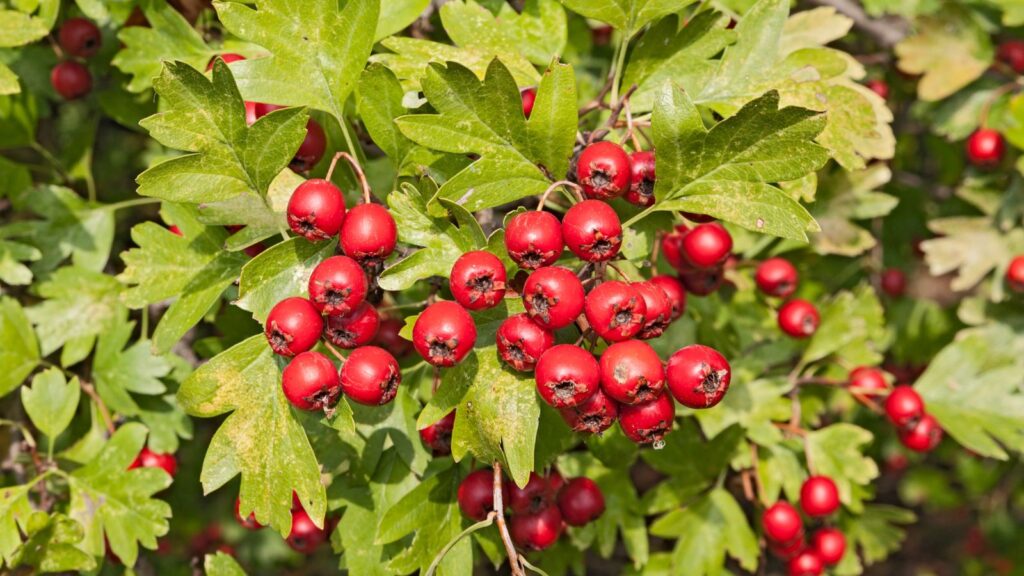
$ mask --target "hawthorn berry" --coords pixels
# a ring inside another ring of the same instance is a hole
[[[665,381],[665,368],[657,353],[649,344],[638,340],[628,340],[611,344],[600,356],[600,371],[601,389],[610,397],[618,402],[631,405],[651,402],[663,392]]]
[[[561,409],[560,414],[572,430],[583,433],[600,434],[612,426],[618,418],[618,405],[599,389],[587,399],[574,407]]]
[[[542,354],[536,365],[535,379],[538,392],[546,403],[556,408],[565,408],[578,405],[595,393],[601,382],[601,370],[598,362],[590,352],[572,344],[561,344],[552,347]]]
[[[929,414],[925,414],[906,428],[900,430],[899,437],[902,444],[911,450],[918,452],[929,452],[939,445],[943,436],[943,431],[941,427],[933,416]]]
[[[566,524],[573,526],[583,526],[599,518],[605,510],[605,503],[602,491],[594,481],[585,477],[578,477],[569,480],[559,495],[557,501],[559,509]]]
[[[840,503],[837,486],[831,478],[819,475],[810,477],[802,484],[800,495],[800,506],[808,516],[813,517],[827,516],[838,510]]]
[[[291,530],[286,540],[288,546],[297,552],[307,555],[313,553],[326,539],[326,534],[324,530],[316,526],[304,509],[300,508],[292,511],[292,525]]]
[[[785,303],[779,308],[777,318],[778,324],[782,331],[794,338],[802,339],[813,335],[817,330],[820,320],[819,313],[814,305],[804,299],[794,299]]]
[[[484,520],[490,512],[494,510],[494,482],[492,469],[480,469],[470,473],[462,480],[457,491],[457,500],[464,515],[473,520],[480,521]],[[501,486],[503,502],[507,503],[509,499],[509,491],[507,483],[503,478]]]
[[[413,350],[412,342],[402,337],[400,333],[404,326],[404,321],[393,318],[381,319],[374,342],[377,345],[389,351],[397,358],[401,358],[410,354]]]
[[[291,404],[300,409],[310,411],[321,410],[333,405],[341,392],[338,373],[333,363],[324,355],[314,351],[308,351],[297,355],[283,370],[282,379],[282,387],[285,395]]]
[[[821,576],[824,570],[824,563],[816,551],[809,549],[805,549],[789,561],[788,566],[788,576]]]
[[[692,268],[681,269],[678,277],[686,292],[699,296],[706,296],[716,291],[724,283],[724,272],[722,267],[713,268],[705,270]]]
[[[675,277],[668,275],[659,275],[651,278],[648,282],[661,288],[668,298],[671,306],[670,321],[673,321],[681,317],[685,310],[686,302],[686,293],[685,288],[681,282]]]
[[[725,357],[713,348],[697,344],[684,347],[676,351],[669,359],[666,370],[668,387],[675,399],[685,406],[696,409],[711,408],[721,401],[728,389],[731,381],[731,368]]]
[[[248,530],[255,530],[262,529],[264,526],[257,521],[254,512],[249,514],[247,518],[242,518],[240,511],[240,498],[236,498],[234,506],[234,512],[235,518],[239,525]]]
[[[769,549],[773,554],[787,562],[803,551],[806,547],[806,543],[802,535],[789,542],[780,542],[768,541]]]
[[[296,172],[307,172],[313,168],[322,158],[326,149],[326,136],[324,131],[320,124],[313,119],[309,119],[306,126],[307,130],[306,135],[295,154],[289,166]]]
[[[477,336],[476,326],[470,314],[459,303],[448,301],[438,301],[427,307],[416,320],[413,329],[413,344],[418,353],[429,363],[434,366],[449,367],[461,362],[473,347]]]
[[[895,387],[886,399],[884,406],[887,418],[895,425],[900,428],[906,427],[911,425],[925,414],[925,408],[924,403],[920,396],[911,386],[901,385]]]
[[[895,298],[902,297],[906,289],[906,277],[903,271],[896,268],[887,268],[882,273],[880,279],[880,285],[883,291],[889,296]]]
[[[645,301],[638,291],[629,284],[619,281],[611,281],[603,283],[592,290],[585,298],[584,311],[591,328],[600,336],[610,342],[617,342],[629,339],[636,335],[644,325],[646,310]]]
[[[689,267],[682,253],[682,240],[690,228],[684,224],[679,224],[670,232],[661,236],[660,245],[660,251],[670,265],[679,272]]]
[[[595,46],[606,46],[610,43],[611,37],[614,31],[613,27],[609,25],[602,25],[590,29],[592,41]]]
[[[276,304],[269,313],[265,325],[265,334],[271,347],[275,353],[285,356],[292,356],[311,349],[319,340],[323,329],[323,320],[317,309],[309,300],[299,297],[289,297]]]
[[[656,179],[655,172],[655,153],[651,151],[637,151],[630,155],[631,176],[629,189],[624,196],[625,200],[637,206],[646,207],[653,205],[655,200],[654,187]]]
[[[849,387],[854,391],[866,396],[878,396],[884,394],[888,389],[889,385],[882,371],[876,368],[863,366],[856,368],[850,372],[849,379]]]
[[[576,180],[582,187],[585,196],[590,199],[607,200],[623,195],[629,187],[631,178],[630,159],[626,152],[617,144],[607,141],[602,141],[590,145],[583,149],[576,162]]]
[[[998,46],[996,57],[1000,61],[1004,63],[1014,70],[1018,74],[1024,74],[1024,41],[1011,39],[1003,42]]]
[[[642,327],[636,337],[644,340],[655,338],[663,334],[665,330],[673,319],[673,304],[665,291],[660,285],[653,282],[640,282],[631,284],[644,300],[646,310]]]
[[[732,237],[724,227],[717,223],[707,223],[697,225],[683,236],[681,242],[681,253],[686,262],[696,268],[704,270],[713,269],[723,264],[730,255],[732,248]]]
[[[312,242],[321,241],[339,234],[345,216],[345,202],[341,190],[330,181],[322,179],[311,179],[305,181],[296,188],[287,204],[287,220],[292,231]]]
[[[969,136],[966,146],[968,160],[972,165],[983,168],[989,168],[1000,163],[1005,152],[1005,141],[998,131],[985,128],[980,128]]]
[[[237,61],[247,60],[244,56],[236,53],[224,53],[210,59],[206,68],[207,73],[208,72],[213,69],[214,63],[219,56],[226,65]],[[252,103],[254,112],[255,112],[255,103]]]
[[[458,303],[470,310],[479,310],[494,307],[502,301],[506,290],[506,273],[504,265],[498,257],[487,251],[480,250],[463,253],[456,261],[451,270],[450,277],[450,287],[453,296]]]
[[[342,390],[346,396],[358,403],[366,405],[384,405],[393,400],[401,382],[401,373],[398,363],[392,355],[384,349],[374,346],[364,346],[351,351],[340,371],[340,381]]]
[[[1024,255],[1020,255],[1013,258],[1006,269],[1005,275],[1005,279],[1010,289],[1016,292],[1024,292]]]
[[[100,30],[94,23],[86,19],[76,17],[67,19],[62,25],[58,34],[58,43],[63,50],[72,56],[86,58],[93,56],[101,47],[102,39]]]
[[[778,501],[767,509],[762,516],[762,526],[766,538],[777,543],[788,543],[801,538],[803,534],[803,522],[797,510],[790,503],[783,501]]]
[[[707,223],[715,221],[715,217],[709,215],[690,212],[685,212],[681,212],[682,216],[691,222],[700,224],[703,223]]]
[[[73,61],[64,61],[55,65],[51,71],[50,78],[51,84],[57,93],[66,100],[73,100],[84,96],[89,93],[92,87],[92,78],[88,69],[80,63]]]
[[[562,220],[562,230],[565,243],[572,252],[581,259],[588,262],[601,262],[609,260],[618,254],[622,240],[622,229],[620,220],[614,209],[606,203],[598,200],[585,200],[572,206],[565,214]]]
[[[522,108],[524,116],[528,119],[531,115],[535,103],[537,92],[536,87],[529,87],[521,90],[520,93],[522,101]]]
[[[180,228],[176,225],[172,225],[168,227],[168,231],[169,231],[177,236],[182,237],[183,237],[183,233]]]
[[[774,257],[761,262],[755,271],[755,281],[758,287],[765,295],[780,298],[787,298],[795,292],[798,284],[798,273],[795,267],[786,259],[779,257]]]
[[[563,519],[557,506],[549,506],[535,513],[518,514],[512,517],[509,524],[510,534],[514,543],[518,546],[529,550],[538,551],[546,549],[556,542],[561,535],[564,528]]]
[[[543,353],[554,345],[554,336],[552,332],[532,321],[525,313],[511,316],[501,323],[496,333],[496,344],[499,355],[504,362],[519,371],[532,371]]]
[[[379,315],[374,307],[364,300],[348,314],[336,316],[330,316],[326,318],[323,334],[323,338],[332,344],[344,349],[353,349],[371,343],[377,335],[380,323]]]
[[[674,418],[674,407],[670,394],[662,394],[654,400],[648,403],[633,405],[622,405],[619,409],[619,424],[623,432],[629,439],[638,444],[659,444],[672,427]]]
[[[318,311],[329,316],[340,316],[352,312],[365,300],[369,286],[365,273],[359,263],[347,256],[333,256],[324,260],[313,269],[308,281],[308,289],[310,300]]]
[[[566,483],[565,478],[561,475],[557,469],[552,468],[547,475],[547,479],[550,487],[551,493],[557,497],[561,492]]]
[[[379,264],[394,251],[397,240],[397,229],[394,219],[385,207],[374,203],[364,203],[353,207],[348,213],[342,225],[339,236],[340,246],[346,255],[364,264]]]
[[[527,280],[523,289],[523,299],[526,312],[531,319],[543,327],[554,330],[567,326],[575,321],[584,308],[585,291],[579,278],[569,269],[562,267],[544,267],[534,271]]]
[[[513,484],[509,489],[509,498],[507,503],[513,514],[525,514],[539,512],[553,503],[555,499],[556,493],[552,488],[548,478],[539,475],[535,472],[531,472],[527,484],[521,488]]]
[[[878,96],[884,100],[888,99],[890,91],[888,83],[884,80],[880,79],[872,79],[866,83],[867,88],[878,95]]]
[[[846,541],[842,532],[836,528],[826,527],[819,530],[812,536],[811,545],[825,565],[837,565],[845,553],[846,545]]]
[[[551,265],[559,259],[564,247],[562,226],[557,217],[548,212],[538,211],[528,211],[517,214],[510,219],[505,230],[504,242],[510,257],[522,268],[532,270]]]
[[[133,462],[129,465],[128,469],[130,470],[142,467],[145,468],[161,468],[169,475],[173,477],[176,475],[178,465],[174,453],[160,453],[152,451],[147,447],[143,447]]]
[[[421,440],[425,446],[431,450],[434,456],[443,456],[451,453],[451,442],[455,419],[455,411],[452,411],[438,421],[424,428],[419,430]]]

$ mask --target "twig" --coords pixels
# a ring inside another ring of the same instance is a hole
[[[542,193],[536,210],[541,211],[544,209],[547,199],[552,192],[563,185],[573,190],[578,201],[583,201],[584,198],[581,186],[573,182],[566,180],[560,180],[553,183]]]
[[[337,152],[333,158],[325,179],[330,180],[338,160],[341,158],[345,159],[350,165],[358,180],[362,190],[363,198],[365,203],[372,203],[371,190],[365,175],[358,160],[350,154],[346,152]]]
[[[630,87],[612,107],[609,118],[605,127],[591,133],[588,139],[588,144],[592,144],[594,141],[598,141],[609,133],[610,129],[614,127],[625,105],[628,101],[630,97],[636,90],[639,87],[635,84]]]
[[[503,479],[502,475],[501,462],[495,461],[493,465],[493,503],[500,535],[508,556],[510,568],[513,576],[525,576],[517,553],[510,536],[505,519],[504,512],[504,504],[502,494]]]
[[[859,28],[872,37],[880,44],[889,49],[909,34],[909,24],[905,19],[893,16],[881,18],[871,18],[855,0],[810,0],[810,3],[819,6],[830,7],[852,19],[855,26]]]
[[[796,380],[796,385],[812,385],[835,386],[844,386],[847,382],[832,379],[817,377],[801,377]]]
[[[80,381],[82,391],[83,391],[96,403],[107,430],[110,435],[113,435],[115,431],[115,427],[110,413],[103,400],[100,398],[92,384],[84,381]]]
[[[343,366],[346,361],[346,357],[334,347],[334,346],[324,338],[323,343],[328,350],[339,360]]]
[[[755,486],[758,499],[757,502],[760,502],[760,499],[764,497],[764,489],[758,469],[759,456],[758,445],[752,442],[751,444],[752,460],[753,464],[752,467]]]

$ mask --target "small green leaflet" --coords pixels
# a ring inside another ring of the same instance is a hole
[[[918,98],[927,101],[941,100],[953,94],[979,77],[988,69],[993,59],[994,51],[986,26],[964,8],[951,4],[935,14],[916,19],[914,23],[915,34],[904,39],[894,47],[898,69],[909,74],[923,76],[917,84]]]
[[[25,527],[27,539],[15,553],[10,561],[12,567],[31,567],[36,569],[38,573],[66,572],[71,571],[81,572],[95,569],[97,560],[77,547],[85,535],[81,524],[58,512],[51,516],[39,510],[30,515]]]
[[[369,66],[360,77],[356,94],[356,100],[360,118],[373,140],[396,164],[401,163],[413,146],[412,142],[402,135],[395,124],[394,119],[408,113],[403,103],[404,92],[395,75],[389,68],[376,63]]]
[[[0,363],[4,368],[0,373],[0,397],[4,396],[16,388],[37,366],[40,359],[37,339],[25,311],[17,300],[7,297],[0,297]]]
[[[820,324],[804,352],[802,362],[806,364],[819,361],[833,354],[841,364],[851,366],[871,366],[879,364],[882,359],[882,352],[888,343],[883,308],[874,291],[869,285],[863,284],[852,292],[844,291],[837,294],[822,308]]]
[[[120,322],[98,336],[92,366],[92,375],[97,391],[109,408],[123,415],[139,415],[142,411],[131,394],[158,395],[165,393],[167,389],[160,379],[169,374],[172,365],[164,358],[153,355],[150,342],[146,340],[139,340],[127,347],[135,326],[135,322]]]
[[[731,494],[722,488],[716,488],[685,508],[672,511],[658,519],[651,525],[650,534],[661,537],[677,539],[672,558],[672,573],[690,576],[716,576],[724,574],[726,554],[738,561],[742,568],[752,572],[758,565],[759,549],[756,537],[742,509]]]
[[[20,11],[0,9],[0,49],[17,47],[34,42],[42,37],[46,36],[53,24],[53,19],[33,16]],[[6,64],[0,62],[0,95],[16,94],[21,92],[18,78]]]
[[[414,22],[430,4],[430,0],[389,0],[381,4],[374,41],[378,41],[401,31]]]
[[[680,12],[694,0],[560,0],[566,7],[580,15],[607,23],[631,37],[648,23],[669,14]]]
[[[879,163],[857,172],[849,172],[837,169],[818,182],[816,199],[809,209],[823,230],[811,238],[816,254],[834,254],[850,257],[860,255],[876,245],[876,238],[866,229],[857,225],[853,221],[884,217],[896,207],[898,198],[875,190],[889,182],[892,173],[887,165]]]
[[[332,242],[311,243],[300,237],[293,237],[286,241],[280,242],[251,260],[243,267],[239,283],[238,306],[253,313],[253,317],[258,321],[263,322],[275,304],[287,297],[307,294],[308,279],[314,268],[325,259],[335,254],[336,243]]]
[[[139,4],[149,26],[131,26],[122,28],[117,36],[124,46],[113,59],[112,64],[132,77],[126,88],[133,92],[141,92],[151,87],[154,78],[160,75],[164,62],[182,61],[197,69],[203,69],[218,52],[206,45],[199,33],[173,5],[161,0],[144,0]]]
[[[245,572],[232,556],[223,552],[217,552],[214,554],[207,554],[204,559],[204,568],[206,576],[245,576]]]
[[[21,535],[25,530],[28,520],[33,511],[28,496],[29,491],[40,478],[38,478],[31,483],[23,485],[0,488],[0,556],[2,560],[10,565],[13,555],[21,544]],[[0,562],[0,567],[4,563]]]
[[[858,487],[866,486],[880,474],[874,459],[863,455],[862,450],[872,442],[873,436],[870,432],[853,424],[839,423],[809,432],[806,437],[809,465],[815,474],[828,476],[834,480],[838,488],[841,501],[848,508],[855,512],[861,511],[863,506],[860,500],[862,494]]]
[[[935,237],[920,243],[930,272],[934,276],[941,276],[955,271],[956,275],[949,286],[955,291],[965,291],[976,285],[999,265],[1009,261],[1015,252],[1011,248],[1011,243],[1024,248],[1024,232],[1020,228],[1011,231],[1009,238],[1003,236],[1000,230],[994,227],[990,217],[955,216],[935,219],[928,221],[928,228],[935,233]]]
[[[70,382],[66,381],[62,371],[58,368],[54,367],[36,375],[33,379],[31,387],[26,386],[21,389],[22,403],[33,424],[48,437],[51,444],[67,427],[76,413],[80,397],[80,385],[77,377],[73,377]]]
[[[858,558],[854,553],[858,548],[865,564],[869,566],[881,561],[900,548],[905,536],[905,531],[901,526],[914,523],[917,519],[915,514],[908,510],[886,505],[866,505],[861,514],[854,516],[843,516],[840,527],[847,539],[847,553],[837,570],[837,574],[861,574]],[[854,570],[845,570],[849,565]]]
[[[53,273],[47,281],[37,285],[39,295],[47,299],[26,311],[28,317],[36,327],[36,331],[43,356],[49,355],[68,342],[76,339],[97,335],[114,326],[118,320],[125,317],[127,310],[120,301],[121,284],[112,276],[75,267],[64,267]]]
[[[502,3],[498,13],[494,14],[473,0],[458,0],[441,5],[440,16],[445,30],[454,44],[461,47],[499,55],[513,46],[533,64],[545,67],[554,59],[560,56],[566,44],[568,31],[565,11],[556,0],[527,0],[519,11],[507,3]],[[487,30],[488,34],[481,34],[480,30]]]

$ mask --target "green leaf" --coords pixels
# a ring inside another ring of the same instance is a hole
[[[863,506],[859,499],[860,493],[855,487],[866,486],[880,474],[875,460],[863,455],[862,450],[872,442],[873,436],[871,432],[852,424],[841,423],[814,430],[806,435],[807,456],[814,474],[829,476],[836,483],[841,501],[854,512],[860,512]]]
[[[567,20],[564,10],[556,0],[527,0],[518,11],[505,2],[495,14],[472,0],[459,0],[441,5],[440,15],[444,28],[455,45],[500,55],[512,45],[535,65],[547,65],[561,54],[567,41]],[[487,30],[487,34],[481,34],[480,30]]]
[[[396,76],[391,70],[380,64],[372,64],[361,74],[356,94],[357,107],[362,121],[374,142],[389,156],[396,161],[404,159],[414,144],[399,132],[394,119],[408,113],[403,103],[404,92]]]
[[[881,561],[900,549],[905,536],[905,530],[899,526],[916,522],[916,515],[911,511],[887,505],[867,505],[861,514],[843,517],[840,527],[847,539],[847,558],[858,548],[866,564],[871,565]]]
[[[821,226],[821,232],[812,236],[812,244],[817,254],[833,254],[850,257],[859,255],[874,247],[877,243],[873,235],[866,229],[857,225],[854,221],[887,216],[896,206],[899,199],[875,190],[889,182],[892,173],[888,166],[878,163],[858,172],[836,171],[820,181],[817,190],[817,198],[811,208],[811,213]]]
[[[12,285],[29,285],[32,281],[33,275],[31,270],[20,262],[29,261],[38,261],[42,256],[42,252],[30,245],[0,239],[0,282]]]
[[[22,91],[17,77],[11,69],[3,63],[0,63],[0,96],[5,95],[16,94]]]
[[[206,576],[245,576],[245,572],[237,562],[232,555],[222,552],[217,552],[214,554],[207,554],[204,559],[204,568]]]
[[[151,87],[154,79],[159,76],[165,62],[182,61],[199,70],[204,69],[217,52],[206,45],[202,37],[172,4],[157,0],[143,0],[139,5],[150,26],[133,26],[122,28],[117,35],[123,46],[111,63],[132,78],[125,87],[132,92],[141,92]]]
[[[24,310],[18,301],[8,297],[0,297],[0,363],[4,368],[0,373],[0,397],[4,396],[16,388],[36,367],[40,360],[38,344],[35,333]]]
[[[578,118],[576,82],[572,66],[556,63],[546,70],[538,87],[533,109],[527,123],[527,130],[531,145],[531,157],[546,168],[552,175],[561,175],[567,173],[574,147]]]
[[[11,10],[0,10],[0,48],[16,47],[31,43],[47,35],[49,28],[44,20],[19,11]]]
[[[802,362],[806,365],[833,355],[845,365],[856,366],[863,365],[872,366],[881,362],[887,336],[883,309],[873,289],[865,283],[852,292],[844,291],[837,294],[821,309],[821,322],[803,354]]]
[[[114,326],[117,321],[125,316],[126,310],[120,302],[121,285],[114,277],[74,267],[65,267],[58,270],[46,281],[37,285],[38,293],[45,301],[26,310],[28,317],[36,327],[36,331],[43,357],[59,349],[67,341],[100,334]]]
[[[29,517],[34,513],[28,498],[29,491],[39,479],[38,478],[31,483],[23,485],[0,488],[0,557],[10,565],[14,554],[21,544],[22,540],[22,533],[27,531],[26,529]]]
[[[238,306],[253,313],[253,317],[258,321],[263,322],[275,304],[286,297],[306,294],[308,278],[315,267],[326,258],[334,255],[336,245],[332,242],[311,243],[300,237],[294,237],[284,242],[278,243],[251,260],[243,267],[239,283]]]
[[[991,219],[987,217],[953,216],[953,217],[932,219],[928,223],[929,228],[936,236],[921,243],[921,248],[924,252],[929,271],[934,276],[942,276],[955,271],[956,275],[950,283],[950,288],[956,291],[964,291],[973,287],[1003,262],[1007,262],[1014,256],[999,229],[992,226]],[[1022,240],[1021,230],[1015,230],[1017,241]]]
[[[60,513],[50,516],[43,512],[36,512],[30,516],[26,526],[27,541],[15,552],[10,562],[11,567],[21,566],[32,567],[39,573],[44,573],[93,570],[96,566],[96,559],[84,552],[77,547],[84,535],[82,526],[77,522]]]
[[[156,395],[163,394],[167,389],[159,379],[169,374],[172,366],[164,358],[153,355],[150,342],[143,339],[126,348],[135,326],[134,322],[121,322],[99,335],[93,360],[92,375],[97,391],[108,407],[124,415],[138,415],[141,409],[130,394]]]
[[[33,377],[31,388],[25,386],[21,390],[21,399],[26,412],[34,425],[48,437],[51,442],[65,430],[70,423],[77,409],[80,395],[80,386],[77,377],[68,382],[59,368],[51,368]]]
[[[759,549],[756,537],[739,505],[728,491],[718,487],[685,508],[671,512],[655,521],[650,528],[651,535],[677,539],[672,558],[672,573],[699,576],[705,575],[716,576],[724,573],[724,565],[727,554],[738,562],[742,568],[752,572],[758,566]]]
[[[414,22],[427,8],[430,4],[430,0],[389,0],[381,4],[374,41],[378,41],[401,31]]]
[[[693,0],[560,0],[566,7],[580,15],[607,23],[625,32],[627,36],[632,36],[648,23],[669,14],[681,12]]]
[[[950,5],[932,16],[923,17],[915,21],[915,33],[894,46],[900,71],[923,77],[917,82],[917,93],[919,98],[926,101],[940,100],[951,95],[981,76],[992,63],[994,52],[988,33],[974,15],[959,7]]]

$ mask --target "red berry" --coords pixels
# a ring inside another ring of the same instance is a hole
[[[345,254],[363,263],[370,262],[380,263],[394,250],[397,240],[397,229],[394,219],[385,207],[374,203],[365,203],[353,207],[348,213],[340,231],[340,246]]]
[[[586,296],[584,308],[585,314],[591,328],[600,336],[610,342],[617,342],[629,339],[636,335],[644,325],[646,310],[645,301],[638,291],[629,284],[618,281],[603,282]]]
[[[380,322],[379,316],[375,308],[364,300],[354,310],[344,315],[327,317],[324,330],[323,337],[332,344],[344,349],[353,349],[371,343],[377,335]]]
[[[564,246],[562,227],[557,217],[548,212],[538,211],[530,211],[517,214],[510,219],[506,227],[504,241],[510,257],[522,268],[532,270],[551,265],[561,256]]]
[[[874,79],[867,82],[866,86],[884,100],[887,100],[890,92],[887,82],[881,79]]]
[[[996,165],[1001,161],[1005,151],[1005,141],[1000,133],[992,129],[980,128],[969,136],[967,143],[967,156],[970,163],[978,167],[987,168]]]
[[[168,230],[172,233],[180,237],[183,237],[183,233],[180,228],[176,225],[172,225],[168,227]]]
[[[281,301],[270,311],[265,324],[265,334],[274,352],[284,356],[292,356],[311,349],[319,340],[323,329],[323,320],[319,312],[309,300],[299,297],[291,297]]]
[[[779,257],[775,257],[763,261],[758,267],[755,274],[755,281],[760,289],[765,295],[782,298],[787,298],[795,292],[798,282],[798,274],[796,268],[788,261]]]
[[[838,510],[840,503],[838,490],[836,485],[832,479],[826,476],[811,476],[802,484],[800,496],[800,506],[808,516],[813,517],[827,516]]]
[[[622,430],[629,439],[638,444],[660,443],[665,435],[671,430],[674,418],[674,407],[670,394],[662,394],[653,401],[643,404],[621,406],[619,410],[619,423]]]
[[[683,217],[692,222],[700,224],[703,223],[707,223],[715,221],[715,217],[708,215],[683,211],[685,212],[681,212]]]
[[[89,70],[81,64],[74,61],[63,61],[54,66],[50,75],[51,84],[57,93],[66,100],[72,100],[82,97],[89,93],[92,87],[92,79]]]
[[[363,346],[352,351],[341,368],[340,377],[341,386],[344,394],[356,402],[365,405],[383,405],[389,403],[395,396],[401,381],[401,373],[398,363],[390,353],[381,348],[373,346]]]
[[[673,318],[673,304],[661,286],[653,282],[641,282],[632,284],[635,290],[640,294],[644,301],[646,309],[642,328],[637,334],[637,338],[644,339],[651,339],[662,335]]]
[[[292,525],[291,530],[286,540],[288,546],[297,552],[308,555],[314,552],[326,539],[326,534],[324,530],[317,527],[307,513],[302,509],[292,510]]]
[[[457,492],[457,500],[464,515],[473,520],[483,521],[494,508],[494,496],[493,472],[489,469],[480,469],[469,474],[461,482]],[[503,497],[503,502],[507,503],[509,499],[509,490],[507,484],[503,479],[501,488]]]
[[[688,407],[696,409],[710,408],[718,404],[723,398],[729,387],[731,379],[731,368],[725,357],[712,348],[701,345],[689,345],[678,350],[669,359],[666,371],[669,389],[676,400]]]
[[[400,358],[404,357],[410,354],[413,350],[412,342],[402,337],[400,333],[404,326],[404,321],[392,318],[381,319],[375,340],[375,344],[390,351],[395,357]]]
[[[929,452],[939,445],[943,436],[943,430],[934,417],[929,414],[925,414],[914,423],[907,428],[901,430],[899,436],[900,441],[908,448],[917,452]]]
[[[505,319],[496,332],[496,344],[499,355],[503,361],[519,371],[532,371],[543,353],[554,345],[554,337],[553,333],[534,322],[525,314],[517,314]]]
[[[997,59],[1011,67],[1017,74],[1024,74],[1024,41],[1018,40],[1006,40],[999,45],[997,51]]]
[[[911,426],[926,413],[924,403],[919,394],[911,387],[907,385],[901,385],[894,388],[885,401],[885,411],[888,418],[894,425],[900,428]]]
[[[225,64],[229,64],[238,61],[246,60],[245,56],[235,53],[224,53],[219,55]],[[215,61],[218,56],[214,56],[216,57],[211,58],[207,66],[206,71],[212,70]],[[255,103],[252,103],[254,112],[255,112]]]
[[[627,201],[641,207],[647,207],[653,205],[655,200],[654,187],[656,179],[655,172],[655,153],[651,151],[638,151],[630,155],[631,174],[630,187],[623,198]]]
[[[590,352],[572,344],[561,344],[548,349],[540,358],[536,366],[535,377],[537,389],[543,400],[555,408],[564,408],[578,405],[595,393],[599,386],[601,377],[600,369],[597,361]]]
[[[824,570],[824,564],[817,552],[813,550],[806,549],[800,553],[789,561],[788,566],[788,576],[820,576]]]
[[[311,242],[321,241],[338,234],[345,217],[345,203],[341,190],[327,179],[310,179],[299,185],[292,194],[287,207],[287,217],[289,226],[293,232],[304,237]]]
[[[618,254],[622,240],[622,229],[620,220],[614,209],[606,203],[598,200],[586,200],[572,206],[563,217],[562,227],[565,243],[572,252],[581,259],[590,262],[601,262],[609,260]]]
[[[560,413],[570,428],[577,432],[595,434],[599,434],[611,427],[618,417],[618,405],[599,389],[586,400],[576,406],[560,410]]]
[[[698,225],[684,235],[681,240],[682,256],[690,264],[699,269],[713,269],[723,264],[730,255],[732,248],[732,237],[724,227],[716,223],[707,223]]]
[[[567,326],[575,321],[583,310],[585,294],[581,281],[571,270],[561,267],[545,267],[536,270],[528,278],[523,289],[523,299],[526,312],[533,321],[546,328],[554,330]]]
[[[858,367],[850,372],[849,381],[849,387],[854,391],[867,396],[878,396],[884,394],[888,389],[889,385],[882,371],[876,368],[868,367]]]
[[[260,118],[274,111],[285,108],[286,107],[274,104],[260,103],[256,103],[255,108],[256,117]]]
[[[790,560],[802,552],[807,547],[802,535],[790,542],[784,542],[780,543],[772,541],[768,541],[769,550],[778,557],[786,561]]]
[[[826,565],[837,565],[845,553],[846,545],[845,537],[841,531],[835,528],[826,527],[819,530],[814,534],[811,541],[811,545],[818,555]]]
[[[653,401],[662,393],[665,382],[665,368],[654,349],[646,343],[638,340],[628,340],[610,345],[601,356],[600,361],[601,388],[609,397],[623,404],[639,404]]]
[[[102,40],[101,33],[96,25],[90,21],[83,18],[70,18],[62,24],[58,34],[58,41],[61,48],[70,55],[81,58],[87,58],[92,56],[100,49]]]
[[[548,474],[547,478],[552,494],[558,496],[566,483],[565,478],[561,475],[557,469],[552,468]]]
[[[654,277],[648,282],[661,288],[667,296],[671,307],[670,320],[673,321],[681,317],[685,310],[686,302],[686,293],[685,288],[681,282],[675,277],[668,275],[659,275]]]
[[[777,321],[782,331],[794,338],[805,338],[814,334],[818,327],[820,320],[819,314],[815,306],[806,300],[794,299],[785,303],[778,311]]]
[[[443,456],[451,453],[451,447],[452,435],[455,419],[455,410],[445,416],[440,420],[418,431],[424,446],[430,448],[434,456]]]
[[[522,107],[523,113],[526,118],[530,118],[536,98],[537,92],[536,88],[532,87],[521,89],[520,93],[522,101]]]
[[[765,536],[770,540],[777,543],[788,543],[803,537],[803,522],[797,510],[790,504],[780,500],[766,510],[762,518],[762,524]]]
[[[462,361],[475,344],[477,333],[473,319],[465,309],[457,303],[449,301],[438,301],[426,308],[418,317],[413,327],[413,344],[418,353],[433,366],[451,367]]]
[[[719,267],[705,270],[692,268],[680,270],[679,280],[687,292],[699,296],[706,296],[716,291],[724,282],[723,267]]]
[[[143,447],[135,459],[128,467],[129,470],[141,467],[148,468],[161,468],[172,477],[176,475],[178,463],[173,453],[159,453],[152,451],[147,447]]]
[[[679,224],[672,231],[666,234],[662,235],[660,242],[660,251],[670,265],[674,268],[679,271],[683,270],[689,267],[682,253],[682,241],[685,234],[689,231],[689,227],[684,224]]]
[[[602,515],[605,509],[605,502],[601,490],[593,480],[585,477],[578,477],[570,480],[558,496],[558,507],[566,523],[572,526],[583,526],[595,520]]]
[[[602,141],[588,146],[582,150],[577,160],[576,169],[577,182],[582,186],[586,198],[607,200],[623,195],[630,186],[631,173],[629,157],[622,147],[612,142]]]
[[[250,513],[248,517],[242,519],[240,512],[240,498],[236,498],[234,508],[235,520],[244,528],[251,530],[257,530],[265,527],[257,521],[254,513]]]
[[[481,250],[467,252],[458,258],[452,268],[450,275],[450,287],[453,296],[458,303],[470,310],[479,310],[494,307],[502,301],[506,290],[506,272],[503,264],[499,258],[490,252]]]
[[[296,152],[289,166],[296,172],[307,172],[313,168],[322,158],[326,149],[326,136],[322,127],[315,120],[309,119],[307,123],[307,132],[305,138]]]
[[[307,351],[296,356],[283,370],[282,385],[285,396],[297,408],[310,411],[321,410],[334,404],[341,392],[338,373],[333,363],[322,354],[314,351]]]
[[[553,503],[556,495],[548,479],[532,472],[525,487],[520,488],[514,484],[509,489],[509,497],[508,504],[513,514],[523,514],[539,512]]]
[[[517,546],[530,550],[539,551],[547,548],[556,542],[561,535],[564,528],[563,519],[557,506],[549,506],[535,513],[521,514],[512,517],[509,528],[512,539]]]
[[[897,298],[903,296],[906,288],[906,277],[903,271],[895,268],[887,268],[881,273],[880,283],[882,290],[891,297]]]
[[[1024,255],[1020,255],[1013,258],[1006,269],[1005,275],[1005,279],[1010,289],[1016,292],[1024,292]]]
[[[321,313],[331,316],[340,316],[352,312],[364,301],[368,290],[368,281],[365,273],[359,263],[346,256],[332,256],[321,262],[312,272],[308,281],[308,290],[311,302]]]
[[[614,31],[613,27],[609,25],[602,25],[591,29],[591,35],[594,46],[606,46],[610,43],[611,37]]]

